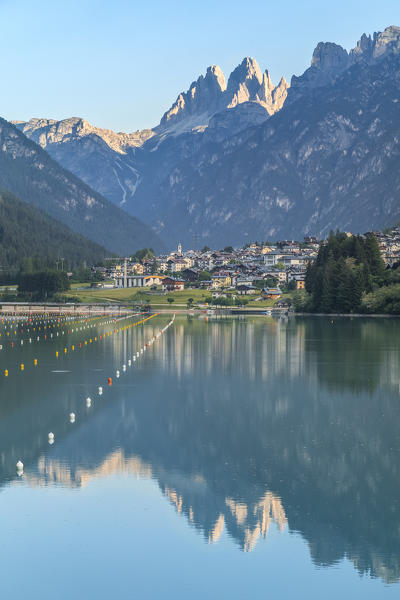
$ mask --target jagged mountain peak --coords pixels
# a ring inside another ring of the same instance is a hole
[[[200,75],[198,79],[191,84],[188,91],[180,93],[171,108],[165,112],[160,122],[160,129],[167,129],[186,118],[190,117],[203,115],[208,115],[208,118],[217,111],[221,103],[221,98],[226,88],[226,80],[223,72],[218,65],[213,65],[208,67],[205,76]],[[204,116],[203,121],[208,119]]]
[[[247,80],[255,79],[260,86],[263,76],[260,68],[256,60],[252,57],[245,57],[239,65],[234,69],[229,78],[228,83],[228,87],[234,83],[243,83]]]
[[[331,84],[342,72],[358,63],[366,63],[371,65],[393,53],[400,52],[400,27],[391,25],[382,32],[376,32],[371,36],[364,33],[353,49],[348,52],[339,45],[329,42],[320,42],[314,50],[310,67],[299,77],[293,76],[291,83],[290,101],[294,100],[311,89]]]
[[[330,70],[340,70],[346,67],[348,63],[348,54],[346,50],[339,45],[329,42],[320,42],[315,49],[312,57],[311,66],[325,71]]]
[[[275,87],[267,69],[263,75],[262,83],[256,97],[256,101],[266,109],[269,115],[271,115],[281,109],[286,99],[289,86],[284,77],[282,77],[278,85]]]
[[[380,58],[391,52],[395,52],[400,50],[400,27],[392,25],[388,27],[382,32],[375,32],[373,36],[363,33],[355,48],[351,49],[349,53],[343,48],[335,43],[327,42],[320,42],[315,49],[312,57],[311,66],[316,67],[322,70],[337,69],[342,69],[353,64],[361,59],[370,62]]]
[[[212,65],[207,68],[205,79],[208,79],[213,78],[217,83],[222,91],[225,91],[227,85],[225,76],[221,68],[217,65]]]
[[[364,34],[362,35],[355,48],[350,51],[350,56],[351,64],[362,60],[370,63],[383,57],[389,53],[399,51],[400,49],[400,27],[392,25],[388,27],[382,32],[375,32],[373,36]]]
[[[12,122],[26,135],[44,148],[51,144],[75,141],[80,138],[86,138],[90,137],[94,140],[101,140],[117,153],[124,154],[128,148],[135,148],[140,146],[153,135],[152,130],[144,130],[131,133],[117,133],[111,130],[98,128],[94,126],[84,119],[79,117],[71,117],[58,121],[51,119],[37,118],[33,118],[26,122],[20,121]]]
[[[230,108],[247,101],[257,101],[257,96],[263,83],[263,75],[257,61],[251,57],[245,57],[241,63],[235,68],[229,77],[226,94],[227,94],[227,101],[226,106]]]
[[[275,86],[273,84],[268,69],[266,69],[263,74],[262,83],[263,87],[271,91],[273,90]]]
[[[254,58],[245,57],[226,80],[221,68],[213,64],[183,92],[163,118],[160,126],[147,132],[147,141],[136,144],[132,134],[114,134],[106,130],[80,130],[81,134],[57,135],[58,122],[34,120],[35,124],[49,123],[45,130],[19,123],[18,128],[43,146],[54,158],[103,194],[170,237],[186,235],[189,244],[193,233],[199,233],[211,243],[220,243],[223,230],[225,243],[238,242],[246,236],[288,236],[300,231],[325,233],[331,227],[339,226],[349,230],[361,222],[370,227],[367,217],[371,216],[384,225],[392,213],[398,220],[400,180],[397,175],[400,97],[400,27],[392,26],[381,32],[361,36],[355,48],[349,52],[337,44],[320,41],[313,54],[311,65],[301,77],[293,77],[291,89],[283,76],[278,85],[274,85],[268,70],[262,71]]]
[[[205,76],[201,75],[197,80],[192,83],[187,92],[180,93],[172,106],[163,116],[157,129],[158,132],[175,129],[180,133],[202,126],[207,126],[210,119],[213,115],[228,108],[232,108],[245,102],[255,102],[261,104],[266,110],[268,114],[272,114],[281,108],[286,98],[286,91],[288,86],[284,77],[275,89],[267,69],[263,74],[258,63],[253,57],[245,57],[242,61],[232,72],[226,82],[225,75],[219,66],[215,65],[208,67]]]
[[[381,56],[387,52],[387,51],[398,50],[400,46],[400,27],[392,25],[386,28],[383,32],[378,34],[375,40],[374,49],[374,57],[377,58]]]

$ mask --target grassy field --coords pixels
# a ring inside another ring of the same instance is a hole
[[[104,289],[88,288],[84,290],[75,289],[83,286],[83,284],[75,284],[72,288],[68,295],[72,298],[77,297],[81,302],[88,303],[107,303],[111,302],[136,303],[150,304],[155,307],[159,306],[182,307],[186,307],[189,298],[193,298],[193,304],[199,303],[204,303],[206,299],[210,297],[211,292],[204,290],[194,289],[190,289],[180,292],[176,292],[165,294],[161,292],[157,294],[151,294],[147,293],[142,290],[136,290],[119,288],[115,289]],[[250,300],[251,296],[246,298],[249,300],[248,307],[268,308],[274,306],[274,301],[270,300],[258,301]],[[168,298],[173,298],[173,303],[168,303]]]
[[[72,283],[70,291],[64,294],[72,301],[75,299],[83,303],[117,303],[148,304],[154,307],[186,308],[187,304],[189,298],[193,298],[193,307],[198,303],[205,304],[205,300],[211,296],[211,292],[206,290],[192,289],[188,289],[181,292],[175,292],[164,294],[160,289],[159,293],[147,293],[142,289],[131,290],[132,288],[125,289],[121,288],[112,288],[108,289],[94,288],[90,288],[90,284],[80,283]],[[274,305],[274,300],[255,301],[251,296],[247,296],[248,303],[247,308],[268,308]],[[10,291],[16,291],[16,287],[9,286]],[[6,285],[3,289],[0,285],[0,292],[5,291]],[[169,303],[167,298],[173,298],[173,302]],[[289,294],[284,294],[283,297],[291,296]]]
[[[111,289],[92,289],[82,290],[76,289],[77,285],[67,294],[71,297],[77,297],[82,302],[127,302],[149,304],[156,306],[159,305],[169,305],[168,298],[174,298],[173,305],[180,305],[186,306],[188,299],[193,298],[194,303],[199,302],[204,302],[206,298],[210,296],[209,292],[201,290],[185,290],[181,292],[175,292],[164,295],[161,291],[159,294],[149,294],[141,290],[135,290],[123,288]]]

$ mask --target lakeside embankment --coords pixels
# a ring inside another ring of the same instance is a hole
[[[149,312],[162,314],[219,315],[244,316],[248,315],[257,316],[282,316],[338,318],[398,318],[400,315],[392,314],[342,313],[320,313],[298,312],[289,311],[285,308],[263,307],[189,307],[177,304],[169,305],[152,305]],[[41,303],[13,303],[1,303],[0,308],[0,314],[9,315],[38,314],[98,315],[121,316],[136,312],[136,307],[120,303],[106,304],[79,303],[73,304]]]

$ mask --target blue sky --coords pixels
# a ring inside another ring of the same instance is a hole
[[[400,0],[366,0],[288,0],[280,2],[267,0],[203,0],[199,1],[159,0],[138,1],[134,0],[68,0],[0,0],[1,116],[7,119],[28,119],[32,117],[65,118],[71,116],[80,116],[99,126],[121,131],[130,131],[155,125],[180,91],[184,90],[211,64],[219,64],[227,75],[247,55],[254,56],[262,69],[268,68],[275,83],[283,73],[290,80],[291,74],[301,74],[309,65],[313,49],[319,41],[335,41],[348,49],[353,47],[363,32],[372,33],[389,25],[400,25]]]

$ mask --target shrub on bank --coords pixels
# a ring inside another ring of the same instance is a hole
[[[362,312],[373,314],[400,314],[400,284],[397,284],[379,288],[363,296],[361,306]]]
[[[292,293],[292,305],[295,312],[312,312],[312,296],[307,291],[303,290],[298,290]]]

